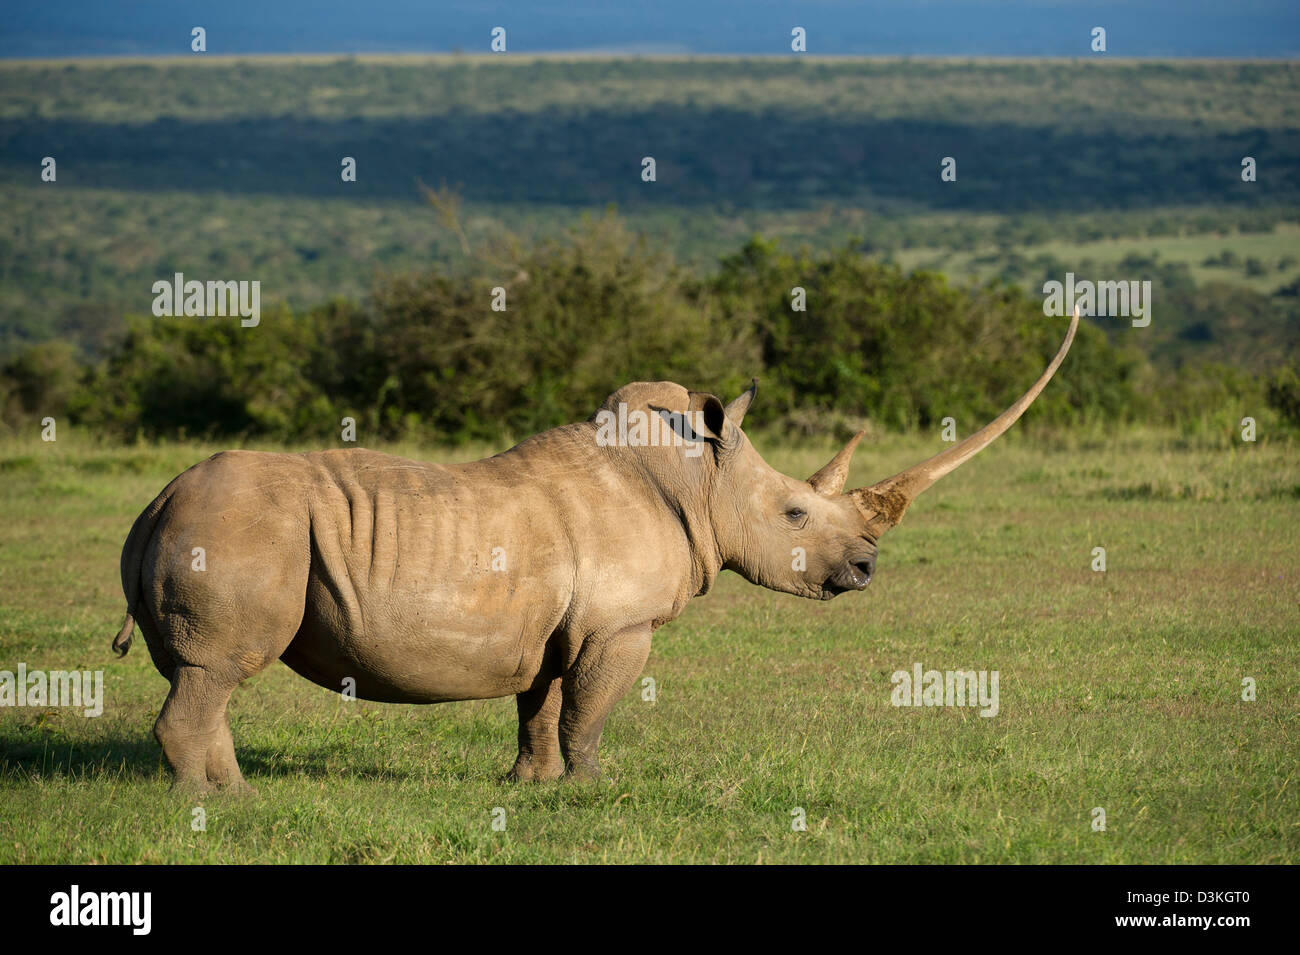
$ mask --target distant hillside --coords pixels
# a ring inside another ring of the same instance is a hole
[[[149,312],[152,282],[175,273],[261,279],[266,301],[308,306],[336,297],[363,298],[378,273],[445,263],[454,271],[463,265],[459,238],[440,228],[418,185],[446,183],[462,196],[462,219],[473,242],[505,229],[526,239],[552,234],[609,204],[679,260],[706,271],[756,232],[819,251],[853,242],[867,255],[963,277],[1007,280],[1028,288],[1068,269],[1114,270],[1126,257],[1187,256],[1189,236],[1206,244],[1183,278],[1161,267],[1163,301],[1209,282],[1226,284],[1192,320],[1186,308],[1162,314],[1177,347],[1142,338],[1155,356],[1241,357],[1215,329],[1235,286],[1252,290],[1251,326],[1286,331],[1294,321],[1300,267],[1290,223],[1300,222],[1300,67],[1295,63],[1068,60],[529,58],[516,56],[233,58],[191,56],[154,62],[0,63],[0,354],[58,335],[92,349],[121,333],[123,314]],[[40,160],[57,159],[58,182],[40,182]],[[357,181],[340,180],[342,157],[356,158]],[[1257,161],[1257,182],[1240,180],[1244,155]],[[940,181],[942,158],[956,160],[957,181]],[[655,182],[642,180],[643,157],[656,159]]]
[[[0,66],[0,183],[31,183],[33,156],[57,155],[65,167],[65,185],[143,191],[176,190],[258,195],[410,199],[416,178],[457,182],[471,201],[783,208],[822,201],[895,208],[1007,212],[1133,208],[1192,203],[1270,204],[1300,201],[1300,64],[1042,61],[526,59],[447,57],[409,60],[213,61],[191,58],[145,64]],[[1259,183],[1241,183],[1239,161],[1250,154],[1264,166]],[[342,156],[356,156],[360,175],[344,192],[338,173]],[[944,155],[958,158],[959,183],[941,184],[938,165]],[[657,158],[657,183],[648,189],[639,176],[642,156]]]

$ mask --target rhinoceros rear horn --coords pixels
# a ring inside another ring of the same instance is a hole
[[[866,432],[860,430],[826,465],[808,479],[808,483],[819,493],[825,496],[832,497],[840,494],[847,479],[851,460],[854,452]]]
[[[1041,392],[1063,361],[1075,336],[1079,319],[1079,310],[1076,306],[1064,341],[1054,358],[1040,377],[1020,399],[990,423],[961,442],[923,462],[867,488],[859,488],[848,492],[867,519],[870,532],[875,538],[899,523],[909,505],[919,494],[987,446],[1010,427],[1024,412]]]

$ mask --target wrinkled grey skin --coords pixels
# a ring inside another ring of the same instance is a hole
[[[302,676],[338,692],[350,677],[360,699],[416,703],[517,696],[520,748],[511,775],[517,781],[596,776],[598,742],[608,712],[640,675],[656,628],[673,619],[726,567],[767,588],[820,600],[868,585],[877,552],[863,513],[841,489],[845,474],[822,475],[819,486],[784,476],[765,464],[740,428],[753,388],[725,408],[714,396],[660,382],[627,384],[601,407],[690,413],[704,446],[601,447],[594,419],[544,432],[495,457],[460,465],[426,464],[359,449],[290,454],[235,451],[217,454],[175,478],[138,518],[125,544],[121,567],[129,617],[113,647],[125,654],[134,622],[145,636],[152,660],[173,686],[154,728],[180,787],[193,790],[243,783],[225,713],[235,686],[279,658]],[[795,570],[794,548],[804,548],[807,569]],[[206,569],[194,570],[194,548],[203,548]]]

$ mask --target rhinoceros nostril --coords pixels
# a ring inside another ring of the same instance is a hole
[[[874,572],[875,559],[866,559],[853,562],[853,565],[861,574],[869,580]]]

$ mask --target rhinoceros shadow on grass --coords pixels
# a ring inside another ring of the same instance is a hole
[[[101,774],[128,780],[143,780],[155,778],[160,770],[157,744],[142,737],[113,734],[95,739],[53,744],[23,731],[0,726],[0,767],[47,779],[81,780]],[[322,745],[314,747],[295,747],[292,757],[287,759],[283,752],[266,746],[241,747],[241,763],[251,775],[266,777],[291,773],[308,777],[323,778],[335,775],[339,758],[334,748]],[[395,770],[392,765],[357,753],[349,770],[361,778],[419,778],[414,771]],[[469,773],[459,773],[461,778],[469,779]],[[457,779],[455,771],[444,774]]]
[[[1062,363],[1078,327],[1077,309],[1061,348],[1038,381],[1000,417],[952,448],[870,487],[842,492],[859,435],[806,482],[775,472],[740,429],[756,387],[724,406],[717,397],[667,382],[632,383],[611,394],[590,420],[545,431],[489,459],[458,465],[427,464],[359,449],[290,454],[221,452],[175,478],[133,523],[120,560],[128,616],[112,647],[125,654],[138,624],[157,669],[172,685],[153,730],[181,788],[201,791],[213,786],[244,787],[225,710],[233,689],[276,659],[321,686],[376,701],[420,703],[516,696],[519,717],[518,754],[510,776],[520,781],[594,777],[602,726],[615,703],[635,682],[648,656],[653,630],[676,617],[726,569],[773,590],[820,600],[865,588],[872,577],[880,535],[898,523],[914,497],[993,441],[1019,418]]]

